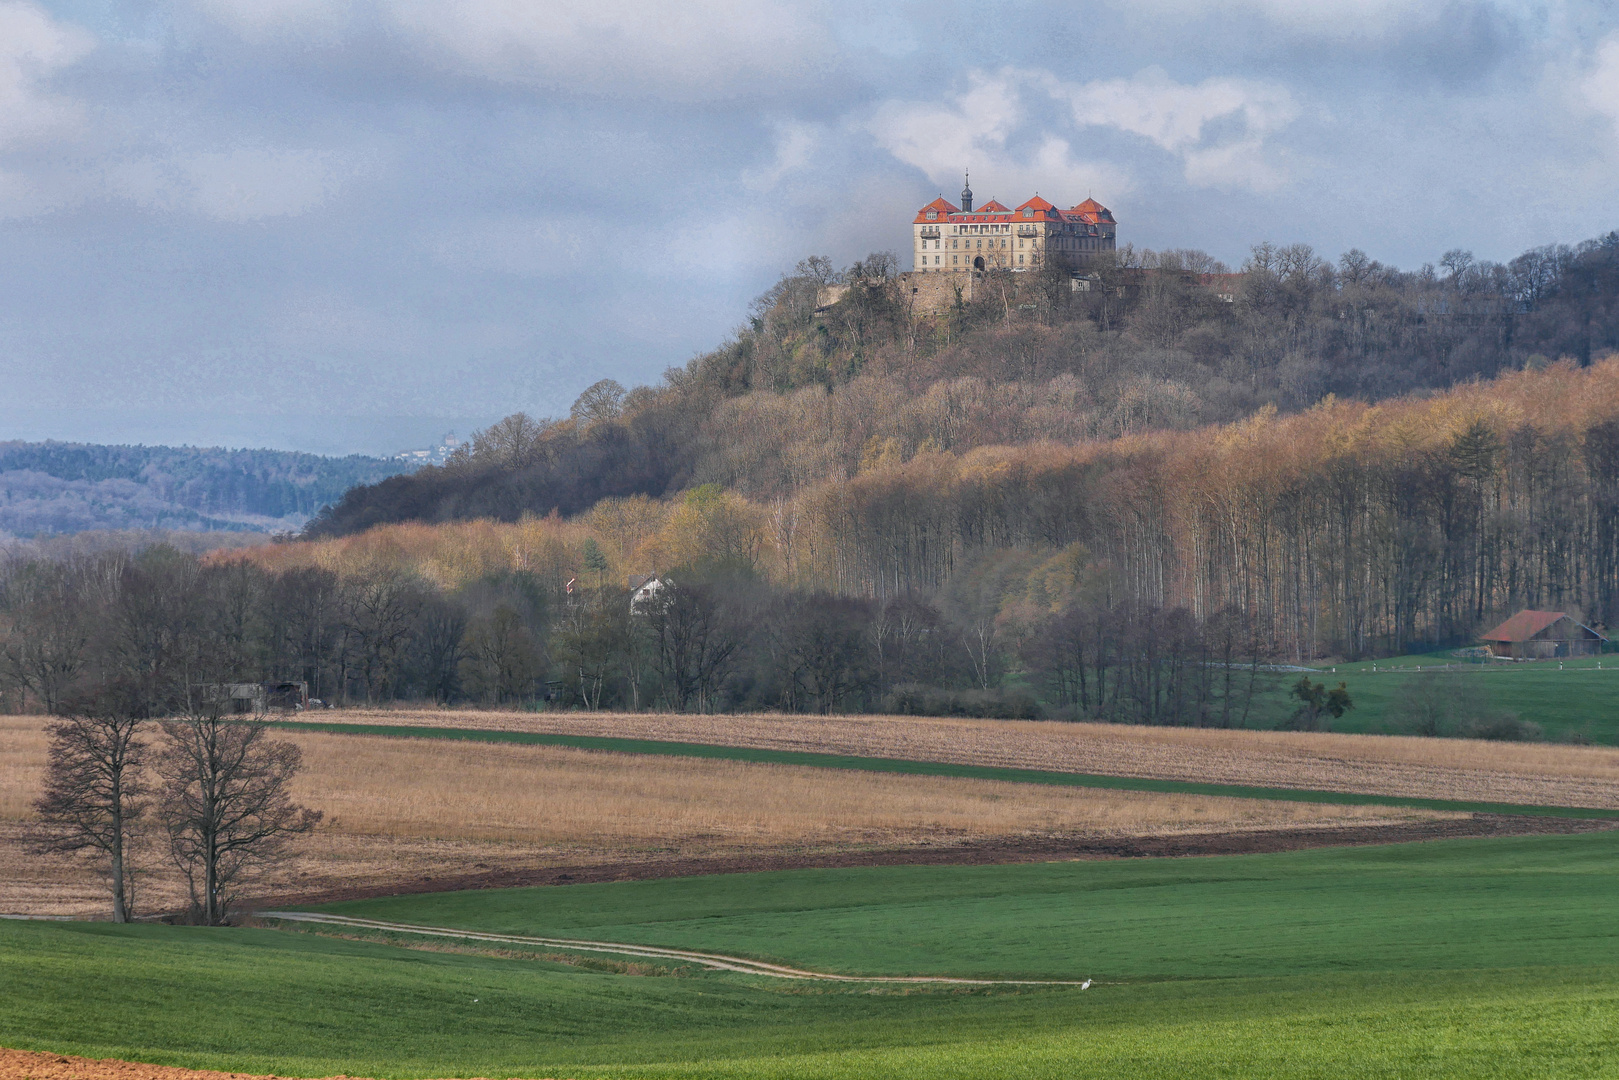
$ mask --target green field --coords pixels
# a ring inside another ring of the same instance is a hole
[[[1619,832],[1324,850],[1279,855],[986,867],[904,867],[809,871],[432,895],[332,905],[344,914],[492,931],[547,933],[738,952],[832,971],[1097,978],[1092,989],[878,987],[783,982],[738,975],[628,976],[530,960],[444,954],[268,930],[0,922],[0,1044],[245,1071],[396,1076],[1069,1077],[1079,1075],[1210,1077],[1606,1076],[1619,1074]]]
[[[1458,665],[1452,673],[1481,688],[1493,708],[1514,713],[1521,719],[1540,725],[1548,741],[1582,740],[1601,745],[1619,745],[1619,656],[1515,663],[1465,663],[1445,652],[1377,660],[1374,674],[1372,662],[1336,665],[1336,672],[1324,668],[1327,681],[1346,681],[1357,708],[1333,724],[1333,730],[1352,732],[1380,732],[1385,730],[1387,708],[1419,679],[1432,677],[1436,664]]]

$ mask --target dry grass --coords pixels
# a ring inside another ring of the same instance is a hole
[[[1169,779],[1302,787],[1397,796],[1619,808],[1619,749],[1403,737],[873,716],[834,717],[476,712],[458,709],[323,713],[321,718],[353,723],[411,724],[631,737]]]
[[[1005,838],[1151,836],[1431,820],[1454,816],[1396,809],[1049,787],[976,780],[865,773],[720,761],[595,753],[548,747],[301,733],[289,734],[305,751],[306,768],[297,781],[297,798],[327,814],[322,829],[299,845],[299,856],[278,880],[285,885],[314,889],[336,882],[383,885],[406,879],[550,865],[597,865],[615,860],[918,846]],[[105,903],[99,882],[90,868],[26,855],[17,840],[42,768],[46,744],[39,717],[9,717],[0,722],[0,912],[96,914]],[[170,907],[184,900],[172,873],[152,874],[142,905]]]
[[[331,814],[340,833],[465,840],[507,840],[604,848],[678,844],[688,849],[774,847],[786,844],[884,844],[924,838],[976,838],[1029,834],[1144,835],[1173,831],[1289,826],[1327,821],[1390,820],[1390,809],[1049,787],[990,781],[854,772],[724,761],[609,754],[548,747],[462,742],[449,743],[298,733],[309,766],[299,780],[300,799]]]
[[[20,819],[26,815],[33,800],[38,796],[43,779],[48,737],[40,717],[0,716],[0,821]]]

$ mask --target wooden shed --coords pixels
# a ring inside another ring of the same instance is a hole
[[[1494,656],[1506,658],[1551,658],[1596,655],[1608,639],[1600,632],[1578,622],[1564,612],[1523,610],[1480,637]]]

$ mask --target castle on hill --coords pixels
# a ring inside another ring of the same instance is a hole
[[[1000,269],[1016,271],[1037,268],[1053,258],[1072,259],[1086,254],[1115,250],[1117,224],[1111,212],[1092,197],[1065,211],[1037,195],[1013,209],[993,200],[976,209],[970,184],[964,184],[959,208],[941,196],[921,209],[913,221],[913,264],[915,273],[963,273]]]

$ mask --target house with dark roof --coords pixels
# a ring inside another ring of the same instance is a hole
[[[1604,634],[1580,622],[1563,612],[1523,610],[1480,637],[1493,656],[1518,659],[1539,659],[1596,655],[1608,639]]]

